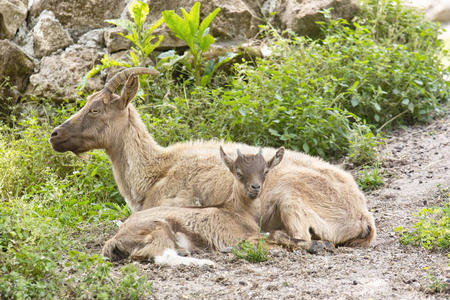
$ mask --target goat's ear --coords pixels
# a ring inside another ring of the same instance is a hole
[[[122,109],[126,108],[129,103],[135,96],[138,90],[139,86],[139,84],[138,75],[130,75],[122,90],[121,96],[120,99],[120,105],[121,109]]]
[[[276,153],[272,159],[267,164],[269,169],[271,169],[278,165],[282,160],[284,155],[285,151],[284,147],[280,147],[276,152]]]
[[[220,148],[220,156],[225,165],[228,167],[230,171],[233,171],[233,165],[234,161],[225,153],[221,145]]]

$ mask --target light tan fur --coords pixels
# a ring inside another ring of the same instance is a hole
[[[76,154],[97,148],[105,149],[111,160],[115,179],[121,193],[134,212],[157,206],[215,205],[227,200],[232,190],[233,176],[221,162],[217,151],[220,141],[199,141],[180,143],[164,148],[158,145],[148,132],[138,113],[131,103],[134,93],[124,93],[120,96],[112,94],[105,89],[90,96],[85,106],[77,113],[53,131],[50,140],[55,151],[72,151]],[[318,158],[294,151],[286,151],[285,157],[278,169],[267,177],[268,188],[261,193],[261,223],[263,230],[285,230],[293,238],[306,240],[317,239],[329,240],[336,244],[367,246],[375,239],[376,231],[374,220],[367,208],[366,200],[350,174]],[[238,147],[244,154],[256,152],[256,147],[235,143],[228,143],[223,146],[226,153],[235,153]],[[130,76],[127,83],[129,89],[137,90],[137,76]],[[265,148],[263,152],[266,158],[271,157],[275,154],[275,149]]]
[[[104,245],[102,255],[114,260],[130,256],[134,260],[149,260],[162,255],[166,249],[173,249],[187,254],[199,248],[219,250],[236,245],[240,239],[248,239],[255,240],[259,232],[259,228],[254,219],[257,212],[254,206],[255,200],[261,191],[267,172],[280,162],[284,154],[284,148],[280,148],[272,159],[267,162],[262,158],[262,154],[252,155],[239,155],[235,162],[222,151],[222,158],[229,169],[229,173],[234,175],[232,193],[224,203],[215,207],[194,208],[174,207],[157,207],[144,210],[135,213],[128,218],[125,223],[121,225],[117,234]]]

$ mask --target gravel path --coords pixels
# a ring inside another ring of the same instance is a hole
[[[444,196],[439,191],[438,185],[442,188],[450,188],[450,116],[425,126],[417,126],[394,132],[380,152],[383,164],[382,169],[385,173],[385,186],[381,189],[367,194],[369,208],[374,214],[378,231],[378,237],[373,247],[366,249],[340,247],[334,251],[313,255],[300,250],[292,252],[281,250],[272,251],[271,257],[267,262],[255,264],[235,259],[233,254],[207,253],[201,257],[211,259],[218,264],[214,267],[192,267],[186,266],[172,267],[135,263],[153,283],[153,298],[160,299],[343,299],[449,299],[450,295],[442,293],[430,293],[430,274],[440,280],[449,282],[448,257],[445,251],[429,252],[417,247],[404,246],[400,244],[393,228],[400,225],[408,228],[417,220],[411,215],[422,208],[442,204]]]

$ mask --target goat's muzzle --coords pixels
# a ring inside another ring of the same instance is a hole
[[[247,196],[251,199],[255,199],[259,196],[260,192],[260,185],[255,185],[253,183],[247,191]]]
[[[73,142],[71,138],[66,133],[65,135],[65,130],[59,126],[58,126],[51,133],[49,141],[54,151],[61,152],[71,151],[76,152],[74,148]]]

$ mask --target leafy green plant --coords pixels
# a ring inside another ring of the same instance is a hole
[[[450,292],[450,288],[447,282],[438,278],[434,275],[428,272],[427,273],[427,277],[430,282],[430,286],[428,287],[427,292],[431,294],[440,293]]]
[[[164,37],[161,34],[158,38],[152,33],[164,22],[162,17],[146,29],[144,25],[149,11],[149,7],[147,3],[137,0],[135,0],[129,5],[128,10],[134,22],[126,19],[115,19],[105,20],[109,23],[125,29],[129,34],[116,33],[129,40],[134,46],[131,48],[130,57],[131,64],[126,62],[111,59],[107,53],[101,60],[101,65],[94,66],[85,76],[79,86],[80,90],[84,88],[88,79],[94,76],[104,69],[116,66],[124,67],[141,66],[146,66],[146,62],[148,57],[161,43]],[[145,81],[141,81],[141,84],[145,84]]]
[[[357,179],[357,182],[359,186],[363,191],[367,191],[376,189],[384,185],[383,179],[383,175],[381,174],[380,173],[379,166],[377,163],[373,168],[365,166],[362,171],[360,173]]]
[[[77,109],[79,104],[69,104],[56,108],[43,103],[39,113],[33,106],[26,108],[12,128],[0,123],[0,297],[9,299],[82,298],[89,294],[91,298],[135,298],[142,297],[150,293],[148,280],[128,266],[120,278],[112,277],[112,265],[99,257],[91,254],[85,241],[93,240],[92,234],[98,239],[99,232],[112,231],[114,225],[111,221],[129,216],[130,211],[117,191],[110,169],[110,164],[105,154],[98,151],[91,153],[91,160],[83,163],[72,154],[58,154],[51,149],[48,138],[54,124],[49,120],[59,123]],[[86,259],[74,260],[66,254],[70,251],[74,251]],[[96,232],[92,233],[92,224],[95,224]]]
[[[184,18],[178,15],[172,10],[163,11],[162,15],[166,24],[175,35],[178,38],[184,41],[189,46],[189,51],[182,56],[177,55],[174,51],[164,53],[159,56],[161,60],[158,66],[163,67],[168,65],[172,65],[177,62],[181,62],[193,76],[196,85],[205,86],[209,84],[213,75],[221,65],[231,60],[236,54],[230,53],[219,58],[216,63],[215,59],[210,60],[205,64],[203,60],[203,55],[215,41],[214,37],[209,32],[209,26],[221,9],[217,8],[212,12],[200,23],[200,2],[196,2],[191,9],[189,13],[182,7],[181,10]]]
[[[372,126],[367,126],[364,121],[363,123],[354,123],[349,139],[348,161],[352,163],[357,165],[372,164],[376,163],[377,159],[377,147],[383,143],[383,139],[380,134],[374,134]]]
[[[318,58],[325,71],[321,76],[326,76],[330,81],[334,81],[333,88],[325,91],[334,101],[336,105],[357,115],[371,124],[376,124],[382,128],[389,124],[408,123],[430,120],[433,112],[439,112],[439,103],[446,102],[450,92],[450,84],[444,80],[444,75],[449,73],[449,69],[444,67],[441,62],[441,53],[447,53],[438,37],[439,25],[423,20],[423,14],[401,5],[399,1],[369,1],[362,8],[360,15],[350,25],[345,19],[332,20],[327,12],[328,22],[322,24],[325,36],[321,44]],[[330,53],[340,53],[337,57]],[[314,47],[313,53],[319,50]]]
[[[450,203],[447,202],[443,207],[424,208],[417,213],[412,215],[420,219],[415,223],[412,230],[405,229],[403,226],[397,226],[394,230],[400,234],[400,243],[407,245],[413,245],[420,246],[428,250],[437,249],[439,248],[446,249],[450,248]]]
[[[269,258],[268,252],[264,246],[265,240],[260,238],[257,245],[253,245],[253,244],[246,240],[241,241],[232,249],[232,253],[239,259],[244,259],[250,262],[263,262],[268,260]]]

